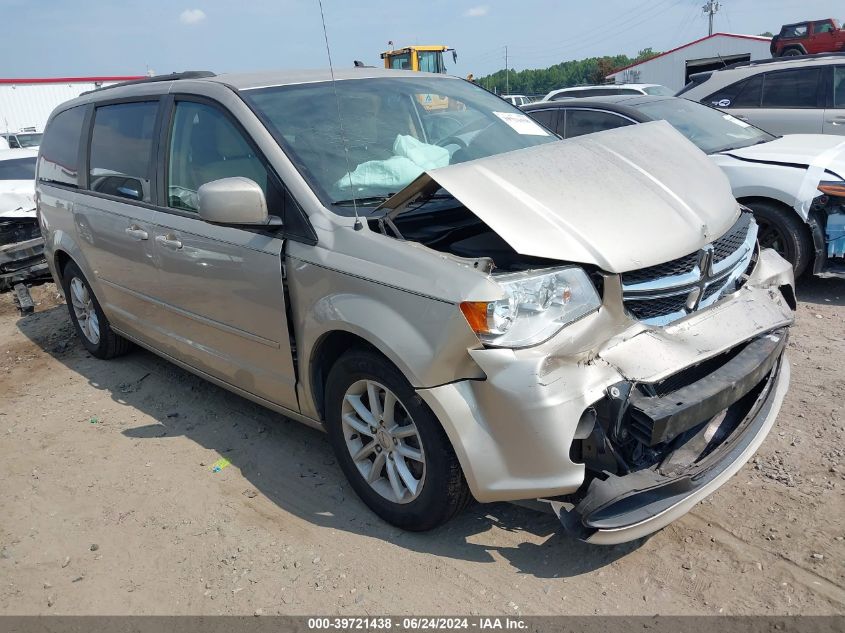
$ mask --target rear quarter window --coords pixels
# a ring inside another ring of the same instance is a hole
[[[759,107],[763,81],[762,74],[738,81],[723,88],[702,99],[702,103],[718,108]]]
[[[807,36],[809,31],[809,25],[806,23],[804,24],[784,26],[780,34],[781,38],[802,38]]]
[[[576,98],[588,96],[587,92],[583,90],[574,90],[560,93],[553,96],[551,100],[555,101]]]
[[[77,106],[61,112],[55,115],[48,124],[40,146],[38,169],[38,179],[43,182],[58,184],[74,187],[79,187],[79,150],[83,124],[85,116],[85,106]]]
[[[529,116],[539,122],[547,128],[555,131],[555,126],[557,118],[557,112],[552,109],[546,109],[544,110],[533,110],[528,112]]]

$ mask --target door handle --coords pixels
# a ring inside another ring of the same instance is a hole
[[[148,237],[148,232],[143,229],[137,225],[133,224],[125,229],[125,233],[131,237],[137,240],[147,240],[149,236]]]
[[[155,238],[156,243],[171,249],[173,250],[177,250],[182,248],[182,242],[173,235],[169,234],[167,235],[157,235]]]

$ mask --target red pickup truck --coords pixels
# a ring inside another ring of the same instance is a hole
[[[803,55],[820,53],[845,51],[845,30],[842,30],[838,21],[832,18],[821,20],[800,22],[793,24],[783,25],[779,34],[772,39],[770,50],[773,57]]]

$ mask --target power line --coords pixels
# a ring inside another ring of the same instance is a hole
[[[555,56],[559,57],[563,54],[572,55],[594,45],[595,41],[594,33],[584,38],[576,38],[563,45],[554,47],[544,47],[535,53],[525,50],[521,54],[518,50],[516,57],[521,60],[543,60]],[[651,20],[666,9],[670,9],[680,5],[683,0],[664,0],[653,5],[638,15],[639,19],[628,23],[621,23],[614,27],[603,32],[603,36],[611,40],[616,36],[621,35]],[[534,47],[522,47],[530,49]],[[642,34],[636,35],[641,38]]]
[[[624,14],[617,19],[615,25],[600,32],[605,39],[611,38],[615,35],[619,35],[654,18],[665,9],[674,8],[669,6],[670,4],[679,5],[683,0],[661,0],[643,9],[639,7],[628,13]],[[578,47],[583,48],[582,44],[595,43],[596,34],[592,32],[569,40],[564,44],[550,47],[543,45],[521,46],[511,46],[515,49],[531,56],[546,56]]]
[[[720,3],[715,0],[708,0],[706,4],[702,8],[703,12],[708,15],[709,19],[709,30],[708,35],[713,35],[713,23],[715,14],[719,11],[720,7]]]

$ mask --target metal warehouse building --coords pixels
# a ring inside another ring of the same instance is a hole
[[[43,131],[50,114],[57,105],[78,96],[83,92],[114,83],[141,78],[137,76],[109,76],[103,77],[24,78],[0,79],[0,132]]]
[[[649,83],[662,84],[675,91],[680,90],[687,82],[691,74],[717,69],[733,63],[771,58],[770,48],[771,38],[758,36],[723,33],[717,33],[684,45],[647,60],[618,70],[606,78],[612,83]]]

